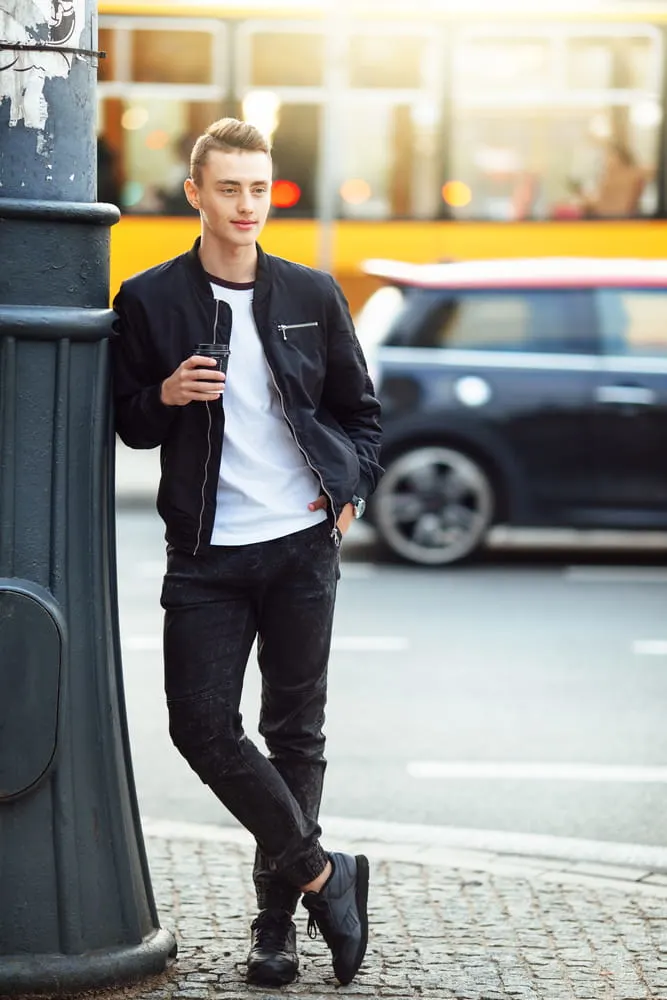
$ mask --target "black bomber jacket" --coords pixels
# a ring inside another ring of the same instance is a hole
[[[161,476],[157,501],[158,510],[166,524],[166,541],[195,555],[209,546],[214,523],[219,466],[224,439],[224,406],[218,401],[169,407],[160,400],[161,383],[193,352],[195,345],[211,341],[230,342],[232,311],[224,301],[216,301],[198,256],[199,239],[188,252],[124,281],[113,303],[117,316],[111,342],[116,428],[123,441],[132,448],[161,448]],[[256,324],[287,424],[305,460],[316,474],[329,501],[328,515],[333,530],[343,506],[355,495],[367,498],[379,480],[380,410],[344,296],[331,275],[266,254],[258,246],[258,264],[252,307]]]

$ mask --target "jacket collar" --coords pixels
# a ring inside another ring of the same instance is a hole
[[[184,255],[187,268],[199,292],[207,298],[213,297],[209,281],[200,259],[199,252],[202,237],[197,237],[191,249]],[[271,259],[262,249],[259,244],[256,244],[258,257],[253,300],[258,303],[262,302],[270,293],[272,276]]]

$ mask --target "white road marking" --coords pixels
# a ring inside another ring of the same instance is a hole
[[[340,843],[342,848],[352,844],[370,854],[370,846],[375,848],[374,855],[391,854],[398,846],[411,851],[414,861],[430,861],[423,854],[439,848],[507,854],[517,858],[549,858],[570,861],[634,866],[654,870],[667,869],[667,848],[649,845],[590,840],[541,834],[535,834],[335,817],[325,816],[319,817],[327,843]],[[145,836],[180,840],[253,844],[251,835],[237,825],[221,826],[142,817],[142,825]]]
[[[633,652],[638,655],[653,655],[662,656],[667,655],[667,640],[653,639],[655,640],[638,640],[633,643]]]
[[[475,762],[463,761],[414,761],[407,764],[407,773],[412,777],[419,779],[511,780],[649,783],[667,783],[667,766],[642,766],[602,765],[575,763],[500,762],[488,761]]]
[[[564,569],[564,576],[568,582],[579,583],[602,583],[625,584],[633,583],[648,584],[667,584],[667,570],[662,568],[642,567],[602,567],[572,566]]]
[[[334,636],[332,643],[332,649],[341,652],[399,652],[405,650],[409,647],[409,640],[405,637],[381,636]],[[122,643],[123,648],[128,651],[153,651],[162,649],[162,637],[160,633],[142,635],[131,635],[123,638]]]

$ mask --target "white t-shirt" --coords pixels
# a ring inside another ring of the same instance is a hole
[[[277,538],[311,526],[327,518],[325,510],[309,511],[307,506],[321,494],[319,478],[310,468],[295,441],[283,414],[281,401],[265,356],[252,313],[253,284],[237,285],[215,279],[211,284],[214,296],[227,302],[233,311],[228,370],[222,401],[225,419],[214,526],[211,541],[212,545],[240,545]]]

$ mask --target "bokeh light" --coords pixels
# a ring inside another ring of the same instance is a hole
[[[152,150],[160,150],[165,148],[169,142],[169,134],[167,131],[160,129],[152,130],[146,137],[145,142],[146,147]]]
[[[271,140],[278,125],[281,101],[278,95],[272,91],[264,90],[258,90],[247,93],[242,102],[244,120],[253,125],[267,138]]]
[[[442,197],[445,203],[451,207],[458,208],[467,206],[472,201],[472,192],[470,187],[462,181],[453,180],[445,183],[442,188]]]
[[[369,200],[372,194],[372,190],[368,182],[360,178],[352,178],[343,182],[340,188],[340,195],[343,201],[352,205],[360,205]]]
[[[122,204],[126,207],[132,207],[140,202],[144,195],[145,188],[139,181],[128,181],[123,185],[121,196]]]
[[[121,124],[124,129],[133,131],[141,129],[148,121],[149,117],[149,113],[147,109],[141,106],[133,105],[125,110],[121,118]]]
[[[274,207],[279,208],[292,208],[297,204],[301,197],[301,190],[298,184],[292,181],[284,179],[278,179],[273,182],[271,193],[271,202]]]
[[[663,116],[662,108],[656,99],[646,99],[632,105],[630,112],[630,117],[633,124],[639,128],[646,129],[650,129],[655,128],[661,124]]]

